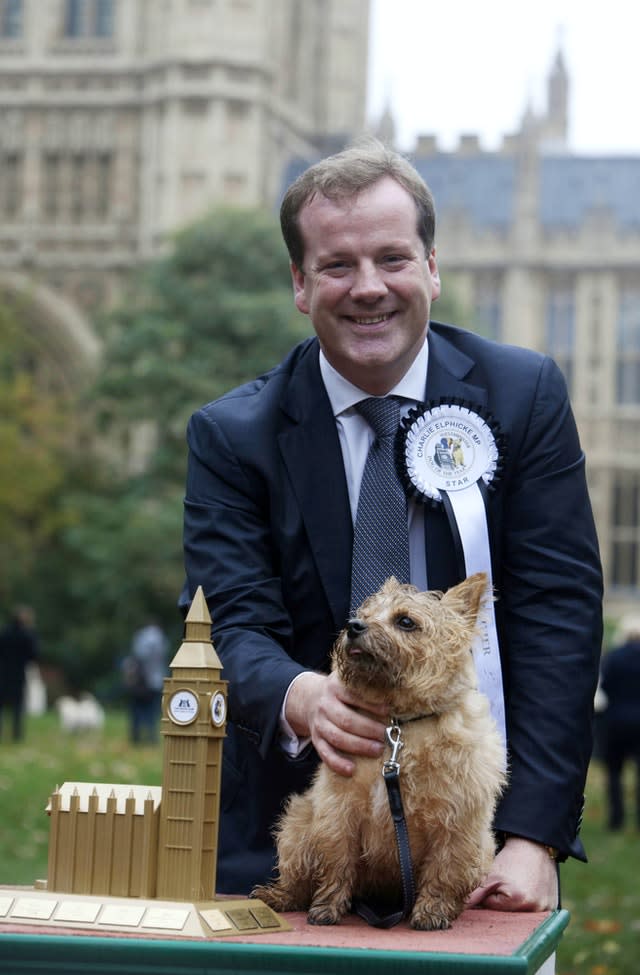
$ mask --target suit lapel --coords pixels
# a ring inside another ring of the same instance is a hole
[[[470,404],[485,408],[487,401],[487,388],[470,383],[467,378],[475,365],[474,360],[444,338],[437,330],[438,324],[433,322],[428,333],[429,355],[427,386],[427,397],[429,401],[441,398],[448,402],[458,397],[467,400]]]
[[[309,540],[311,552],[332,612],[336,631],[343,626],[349,610],[350,568],[353,531],[343,460],[334,418],[320,373],[318,358],[318,346],[314,342],[293,375],[281,404],[286,417],[279,439],[280,450],[298,502]]]

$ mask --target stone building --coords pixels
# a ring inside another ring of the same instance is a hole
[[[97,353],[97,342],[88,324],[91,314],[114,294],[122,271],[160,250],[168,234],[217,203],[273,206],[281,187],[283,163],[291,156],[339,148],[364,126],[369,0],[123,0],[0,0],[0,286],[9,296],[29,287],[32,323],[50,358],[63,370],[81,372]]]
[[[636,605],[640,580],[640,152],[637,156],[590,157],[571,155],[568,145],[568,103],[569,81],[562,54],[558,53],[548,75],[546,111],[539,116],[526,109],[518,132],[504,139],[499,152],[483,152],[475,136],[462,137],[455,152],[439,152],[436,138],[425,135],[416,142],[413,160],[434,192],[438,213],[437,244],[445,289],[449,284],[469,318],[467,324],[500,341],[527,346],[553,355],[567,379],[587,461],[588,476],[606,576],[606,612],[614,617]]]
[[[89,325],[91,314],[115,293],[122,272],[161,249],[168,233],[220,201],[275,207],[285,184],[306,164],[341,146],[364,129],[369,2],[361,0],[0,0],[0,294],[9,298],[28,286],[31,303],[25,325],[37,330],[44,352],[66,373],[81,373],[96,356],[98,343]],[[474,135],[464,136],[454,152],[441,152],[435,136],[423,135],[411,155],[435,193],[438,212],[438,249],[445,288],[456,294],[466,324],[494,337],[552,353],[567,376],[585,450],[607,581],[607,611],[615,616],[637,600],[640,567],[640,157],[583,157],[570,153],[568,142],[568,75],[560,52],[549,72],[546,110],[539,115],[527,107],[518,131],[505,138],[499,151],[485,152]],[[387,114],[380,122],[387,140],[392,137],[394,120]]]

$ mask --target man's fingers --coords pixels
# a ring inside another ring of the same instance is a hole
[[[334,772],[339,775],[346,777],[352,776],[355,769],[354,762],[336,750],[324,739],[320,739],[315,746],[318,754],[323,763],[327,765]]]
[[[480,905],[487,906],[486,899],[498,891],[499,891],[502,881],[497,879],[485,884],[475,889],[470,895],[466,903],[467,908],[473,908]]]

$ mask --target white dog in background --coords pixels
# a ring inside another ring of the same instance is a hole
[[[83,693],[77,699],[66,695],[58,698],[56,703],[60,724],[63,731],[70,734],[85,731],[98,731],[102,729],[104,724],[104,710],[96,698],[88,693]]]

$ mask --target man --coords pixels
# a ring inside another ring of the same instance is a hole
[[[431,303],[441,294],[434,242],[434,206],[428,188],[407,161],[377,143],[339,153],[306,171],[284,196],[280,218],[290,257],[296,307],[310,318],[317,336],[302,343],[275,370],[198,411],[188,424],[189,464],[185,505],[186,602],[201,583],[212,612],[215,644],[229,682],[229,722],[224,754],[218,890],[241,893],[267,878],[274,862],[270,831],[288,793],[305,788],[318,756],[340,775],[350,775],[359,755],[383,756],[387,715],[363,700],[355,700],[327,670],[330,646],[349,615],[352,549],[360,483],[373,432],[354,406],[367,397],[399,396],[405,413],[431,402],[471,403],[496,426],[493,490],[486,492],[487,553],[497,597],[496,617],[506,717],[510,782],[494,821],[502,846],[488,881],[470,900],[492,908],[542,910],[556,907],[558,897],[556,855],[585,857],[577,835],[591,742],[590,722],[601,635],[601,578],[595,532],[585,483],[584,462],[561,374],[551,360],[532,352],[498,345],[454,327],[430,322]],[[411,581],[421,588],[447,589],[466,575],[447,505],[421,503],[412,497],[408,506]]]
[[[603,757],[607,775],[608,827],[612,830],[622,830],[625,820],[625,809],[623,779],[623,770],[628,761],[635,765],[635,814],[636,824],[640,829],[640,617],[633,616],[622,620],[616,647],[604,656],[602,664],[601,690],[607,703],[604,712],[604,744]]]
[[[15,606],[8,622],[0,633],[0,739],[2,731],[2,716],[5,706],[12,714],[12,740],[16,742],[23,738],[24,728],[25,695],[27,666],[38,659],[38,642],[35,627],[35,614],[30,606]]]
[[[130,739],[133,744],[152,743],[157,742],[160,722],[162,693],[164,680],[168,673],[168,658],[169,642],[167,637],[155,620],[151,619],[134,633],[130,653],[124,660],[122,665],[125,687],[129,696],[130,712]]]

